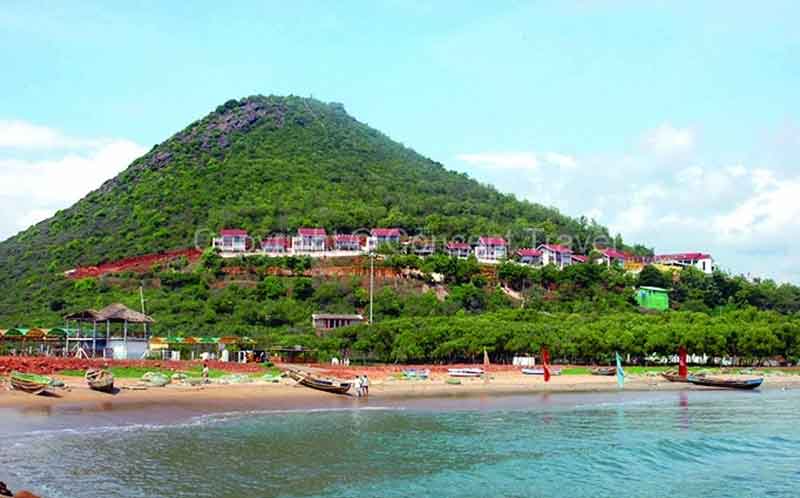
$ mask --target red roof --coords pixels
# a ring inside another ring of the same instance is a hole
[[[249,233],[245,230],[241,229],[233,229],[228,228],[220,230],[220,235],[224,237],[227,236],[247,236],[248,234]]]
[[[532,248],[522,248],[517,251],[517,254],[521,257],[536,257],[541,256],[542,252]]]
[[[324,228],[298,228],[298,235],[305,237],[326,236],[326,232]]]
[[[567,254],[571,254],[572,250],[566,246],[555,244],[543,244],[539,246],[540,251],[543,247],[546,250],[553,252]]]
[[[584,263],[587,261],[587,257],[586,256],[578,255],[572,255],[572,259],[579,262]]]
[[[337,234],[334,239],[338,242],[360,242],[361,238],[357,235],[351,234]]]
[[[479,245],[490,246],[506,246],[506,240],[500,237],[479,237]]]
[[[288,247],[289,241],[287,237],[283,236],[274,236],[272,237],[268,237],[264,238],[261,242],[262,247],[265,246],[281,246]]]
[[[447,246],[446,246],[448,250],[470,250],[471,248],[470,244],[462,242],[448,242]]]
[[[401,234],[400,229],[396,228],[375,228],[371,230],[371,235],[375,237],[399,237]]]
[[[627,259],[628,255],[625,253],[612,248],[608,248],[601,251],[602,254],[611,259]]]
[[[674,260],[693,260],[710,259],[711,255],[703,253],[696,252],[694,253],[683,253],[662,255],[658,255],[654,256],[655,261]]]

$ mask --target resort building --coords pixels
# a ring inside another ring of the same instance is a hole
[[[537,248],[542,254],[542,264],[545,265],[551,264],[561,269],[568,265],[572,264],[572,250],[564,246],[556,244],[542,244]]]
[[[240,229],[221,229],[219,237],[214,238],[212,243],[214,248],[224,252],[245,252],[247,248],[248,231]]]
[[[282,254],[288,251],[290,243],[288,237],[281,235],[268,237],[261,241],[261,250],[266,253],[273,254]]]
[[[455,257],[464,259],[468,258],[472,251],[472,247],[468,243],[460,242],[449,242],[446,246],[446,253],[451,257]]]
[[[418,256],[423,257],[430,256],[434,254],[436,250],[436,246],[434,242],[429,240],[413,240],[409,244],[411,250],[410,252]]]
[[[598,264],[605,264],[606,266],[610,266],[615,265],[623,268],[628,258],[626,253],[618,251],[612,248],[607,248],[599,251],[601,256],[597,261]]]
[[[538,266],[542,266],[542,252],[532,248],[523,248],[518,250],[516,254],[517,254],[519,263],[527,265]]]
[[[478,244],[475,248],[475,255],[478,260],[484,262],[493,262],[507,258],[507,244],[504,238],[496,237],[481,237],[478,242]]]
[[[367,240],[367,251],[371,252],[376,250],[380,247],[386,245],[399,245],[401,236],[400,228],[376,228],[371,230],[370,235]]]
[[[679,253],[675,254],[658,255],[654,256],[650,262],[664,264],[670,264],[683,267],[692,266],[707,274],[713,273],[714,269],[714,262],[713,258],[710,254],[700,253]]]
[[[332,330],[338,328],[366,322],[363,316],[359,314],[332,314],[322,313],[320,314],[312,314],[312,324],[318,335],[320,335],[326,331]]]
[[[334,238],[334,244],[335,250],[340,251],[361,251],[362,245],[360,236],[349,234],[337,234]]]
[[[644,286],[637,289],[635,298],[639,306],[644,308],[662,311],[669,309],[669,297],[667,289],[656,287],[644,287]]]
[[[573,254],[571,257],[571,263],[574,264],[579,264],[586,263],[588,258],[586,256]]]
[[[313,252],[322,252],[326,250],[326,243],[327,235],[324,228],[299,228],[297,236],[293,237],[292,244],[292,249],[294,253]]]

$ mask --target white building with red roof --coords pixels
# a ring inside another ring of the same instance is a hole
[[[528,265],[537,266],[542,266],[542,252],[536,249],[532,248],[522,248],[516,251],[519,263]]]
[[[545,265],[551,264],[561,269],[573,263],[572,256],[572,250],[565,246],[557,244],[541,244],[536,249],[542,253],[542,264]]]
[[[451,257],[455,257],[464,259],[468,258],[472,250],[471,244],[464,242],[451,241],[453,242],[448,242],[445,248],[447,254]]]
[[[334,247],[336,251],[359,252],[362,250],[362,238],[354,234],[337,234],[334,238]]]
[[[371,252],[376,250],[380,247],[386,245],[396,246],[400,244],[401,236],[401,230],[398,228],[375,228],[370,231],[370,235],[367,239],[367,250]]]
[[[270,254],[282,254],[287,252],[290,246],[290,242],[289,238],[283,235],[275,235],[262,239],[261,244],[261,251]]]
[[[496,262],[507,257],[507,242],[501,237],[493,237],[485,236],[479,238],[478,244],[475,248],[475,256],[479,261],[491,263]]]
[[[629,258],[628,254],[617,250],[612,248],[599,249],[601,256],[597,261],[598,264],[604,264],[608,266],[616,265],[617,266],[623,267]]]
[[[213,247],[223,252],[247,252],[247,240],[249,239],[248,232],[242,229],[226,228],[220,231],[219,237],[215,237],[212,242]]]
[[[670,264],[683,267],[692,266],[707,274],[712,274],[715,268],[713,257],[709,254],[698,252],[667,254],[653,256],[651,262],[663,264]]]
[[[326,249],[327,234],[324,228],[298,228],[298,235],[292,238],[292,251],[296,253],[317,252],[324,252]]]

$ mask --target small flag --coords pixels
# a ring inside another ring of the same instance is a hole
[[[547,348],[542,348],[541,353],[543,367],[544,381],[549,382],[551,376],[550,367],[550,361],[549,352]]]
[[[620,388],[624,388],[624,380],[625,374],[622,365],[622,361],[621,357],[619,353],[615,353],[616,357],[616,371],[618,384]]]
[[[681,346],[679,349],[679,376],[686,378],[688,374],[687,361],[687,352],[685,347]]]

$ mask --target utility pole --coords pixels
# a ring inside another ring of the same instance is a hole
[[[369,324],[372,325],[373,321],[373,306],[374,284],[374,252],[370,251],[369,255],[370,259],[370,276],[369,299]]]
[[[140,282],[140,286],[139,290],[140,292],[140,296],[141,310],[143,315],[146,315],[145,306],[145,301],[143,293],[143,286]],[[147,336],[147,324],[143,322],[143,329],[145,336],[146,338]]]

